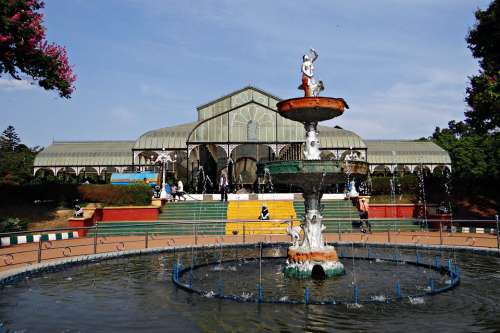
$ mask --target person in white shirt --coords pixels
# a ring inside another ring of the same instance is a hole
[[[180,179],[177,184],[177,196],[179,200],[182,198],[183,198],[185,202],[186,199],[185,194],[183,187],[183,183]]]
[[[227,193],[228,189],[228,185],[229,185],[225,174],[223,173],[222,172],[219,184],[219,188],[221,196],[221,201],[228,201],[228,195]]]

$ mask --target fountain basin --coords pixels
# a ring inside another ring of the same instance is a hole
[[[275,161],[260,163],[256,173],[262,177],[267,169],[272,176],[273,184],[293,184],[305,190],[314,186],[317,187],[321,184],[328,185],[333,184],[337,184],[345,182],[345,175],[349,173],[352,176],[362,178],[368,174],[368,163],[363,161],[349,161],[349,162],[325,160],[287,160],[283,161]]]
[[[295,98],[284,100],[278,103],[277,106],[279,114],[285,118],[296,121],[303,122],[318,122],[334,118],[343,114],[344,110],[349,108],[345,100],[341,98],[323,97],[302,97],[300,98]]]

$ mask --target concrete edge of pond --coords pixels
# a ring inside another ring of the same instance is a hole
[[[17,282],[23,278],[34,274],[46,272],[53,272],[71,266],[117,258],[147,254],[174,252],[180,250],[182,251],[194,248],[205,248],[212,249],[221,247],[218,243],[211,245],[202,245],[175,247],[164,247],[110,252],[79,256],[48,261],[0,272],[0,287]],[[484,255],[496,255],[500,256],[499,250],[494,248],[482,248],[466,246],[455,246],[433,245],[405,243],[398,244],[390,243],[343,242],[329,242],[329,244],[346,246],[349,245],[358,247],[391,248],[417,249],[430,250],[442,250],[463,252],[467,252]],[[224,244],[222,247],[244,247],[255,246],[261,243],[248,243],[244,244],[238,243],[232,243]],[[288,246],[290,243],[264,243],[264,245],[283,245]]]

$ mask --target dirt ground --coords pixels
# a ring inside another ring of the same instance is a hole
[[[8,218],[10,217],[28,221],[28,230],[43,229],[51,229],[65,227],[69,226],[68,225],[67,219],[72,216],[74,210],[65,208],[48,205],[34,204],[21,204],[17,205],[0,206],[0,219]]]
[[[458,197],[454,199],[455,207],[454,214],[455,218],[494,218],[494,216],[500,212],[500,202],[494,199],[481,196],[476,196],[472,197]]]
[[[59,209],[54,212],[53,217],[49,220],[42,220],[35,222],[31,222],[28,227],[28,230],[51,229],[68,227],[68,219],[73,216],[73,210],[69,209]]]

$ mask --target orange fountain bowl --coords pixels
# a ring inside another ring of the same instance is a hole
[[[292,120],[302,122],[319,122],[337,117],[343,114],[344,110],[349,108],[345,100],[341,98],[321,97],[303,97],[299,98],[296,98],[284,100],[277,104],[279,114],[283,117]]]

